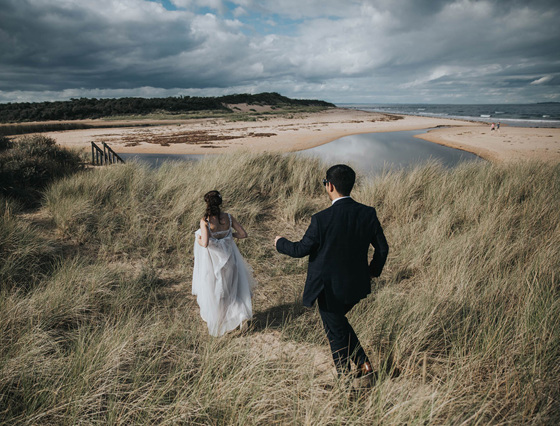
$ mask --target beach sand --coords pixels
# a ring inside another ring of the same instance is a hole
[[[524,160],[536,160],[554,163],[560,163],[560,128],[533,128],[501,126],[499,130],[492,131],[489,125],[479,125],[474,126],[435,129],[416,137],[451,147],[468,151],[476,154],[483,158],[493,162],[498,162]]]
[[[233,122],[226,119],[199,119],[164,121],[141,121],[152,127],[137,127],[140,121],[129,121],[132,127],[100,128],[45,133],[55,139],[60,145],[90,150],[92,141],[100,144],[105,141],[118,153],[202,154],[231,152],[238,150],[248,150],[254,152],[290,152],[308,149],[353,134],[410,130],[435,129],[417,137],[437,143],[471,152],[491,161],[495,162],[523,159],[535,159],[560,163],[560,129],[526,128],[502,126],[499,131],[491,131],[489,125],[473,122],[439,118],[412,116],[400,116],[336,108],[314,113],[298,113],[273,116],[261,116],[253,121],[241,121]],[[88,123],[100,123],[96,119]],[[129,122],[117,122],[121,126]]]

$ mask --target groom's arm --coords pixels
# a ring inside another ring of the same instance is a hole
[[[276,248],[278,252],[292,257],[299,258],[309,255],[312,251],[318,247],[319,243],[319,237],[317,221],[314,215],[312,216],[310,225],[300,242],[292,242],[282,237],[276,240]]]
[[[371,277],[379,277],[385,264],[387,257],[388,257],[389,247],[383,232],[383,230],[375,212],[374,213],[373,223],[374,231],[371,243],[374,248],[374,254],[369,266],[370,272]]]

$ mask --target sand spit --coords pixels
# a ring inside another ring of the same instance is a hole
[[[500,130],[492,131],[488,125],[476,125],[478,126],[444,128],[432,130],[416,137],[433,142],[474,153],[485,159],[495,162],[526,160],[536,160],[554,163],[560,163],[560,129],[554,128],[533,128],[501,126]]]

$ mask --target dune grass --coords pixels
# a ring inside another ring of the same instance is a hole
[[[41,280],[56,260],[56,249],[52,242],[40,236],[35,228],[28,223],[18,220],[17,216],[22,207],[13,201],[5,199],[0,195],[0,293],[16,289],[21,290],[30,289]]]
[[[0,196],[18,201],[26,206],[39,206],[42,196],[42,192],[49,184],[57,179],[75,173],[83,168],[81,155],[77,152],[57,146],[54,139],[39,135],[24,136],[14,143],[5,137],[0,137]]]
[[[266,120],[271,116],[278,116],[286,118],[294,118],[294,115],[303,114],[315,113],[327,110],[332,107],[305,105],[287,105],[283,106],[272,106],[270,111],[258,111],[254,109],[246,111],[241,111],[235,108],[231,111],[227,110],[201,110],[182,113],[175,113],[166,111],[162,111],[140,115],[123,115],[104,117],[99,120],[109,123],[113,121],[128,120],[141,122],[151,120],[179,120],[202,119],[223,119],[233,122]]]
[[[197,163],[168,163],[156,171],[135,163],[88,170],[52,184],[45,193],[41,213],[50,216],[54,232],[22,222],[17,206],[3,202],[1,227],[2,281],[0,304],[0,421],[15,424],[177,424],[377,424],[477,424],[554,424],[560,422],[560,303],[558,278],[560,271],[560,167],[533,163],[505,165],[467,164],[451,170],[432,164],[359,181],[353,197],[376,207],[392,251],[382,277],[374,282],[375,292],[352,311],[349,317],[381,375],[373,390],[354,400],[331,374],[330,356],[317,312],[299,304],[307,261],[281,257],[272,247],[275,234],[300,239],[312,213],[329,205],[320,182],[326,167],[318,161],[290,155],[240,155],[212,157]],[[222,191],[226,208],[247,228],[250,238],[239,242],[240,250],[254,269],[258,284],[253,300],[256,321],[245,332],[236,331],[218,339],[209,336],[190,291],[193,235],[203,210],[202,195],[213,188]],[[47,259],[39,273],[29,272]],[[64,244],[64,255],[54,249]]]

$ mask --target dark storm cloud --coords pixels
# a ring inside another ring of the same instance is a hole
[[[114,11],[103,10],[103,6],[112,6],[106,2],[92,2],[92,8],[82,8],[70,2],[63,2],[47,4],[25,0],[8,2],[1,14],[2,44],[9,47],[0,53],[3,74],[0,89],[26,89],[38,87],[53,90],[63,89],[67,87],[101,87],[136,86],[153,82],[147,77],[157,71],[158,64],[164,63],[167,58],[193,49],[202,42],[189,33],[189,28],[178,20],[151,20],[148,13],[140,14],[132,13],[127,17],[110,16]],[[21,74],[20,78],[5,78],[5,70]]]
[[[206,50],[211,48],[209,41],[213,31],[225,33],[225,25],[184,12],[171,14],[155,3],[136,1],[120,2],[126,7],[117,11],[111,1],[92,2],[90,6],[83,7],[84,3],[67,1],[48,4],[25,0],[8,2],[2,11],[0,24],[2,45],[9,47],[0,52],[0,90],[61,90],[69,87],[94,88],[130,88],[143,86],[172,87],[214,85],[217,80],[227,85],[236,81],[228,81],[231,74],[227,62],[233,62],[228,47],[228,40],[215,46],[214,55],[220,53],[222,62],[209,63]],[[231,33],[230,40],[235,40],[239,35]]]
[[[141,0],[99,0],[93,3],[74,0],[43,1],[37,0],[5,0],[0,11],[0,101],[96,96],[194,94],[273,90],[291,96],[319,97],[334,101],[445,101],[453,98],[458,102],[560,100],[559,7],[556,1],[474,0],[312,0],[305,2],[298,0],[173,0],[178,10],[166,10],[159,3]]]

